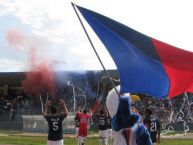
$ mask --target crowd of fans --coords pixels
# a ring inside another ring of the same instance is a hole
[[[166,123],[176,123],[184,121],[189,122],[193,122],[193,95],[189,93],[185,94],[183,94],[173,98],[168,98],[160,100],[158,100],[152,97],[145,95],[140,95],[140,101],[139,101],[134,104],[137,108],[138,109],[140,114],[144,114],[145,107],[146,108],[151,108],[151,110],[153,110],[155,116],[160,119],[161,122]]]
[[[3,111],[5,111],[9,112],[9,115],[10,119],[13,119],[11,120],[15,119],[16,114],[18,109],[23,109],[23,108],[25,105],[25,99],[24,95],[20,94],[13,97],[14,96],[5,95],[7,96],[1,96],[0,99],[0,117],[3,113]]]
[[[184,121],[189,122],[193,122],[193,95],[190,93],[185,94],[187,95],[183,94],[181,95],[170,99],[170,98],[159,100],[153,97],[145,95],[138,95],[140,99],[133,104],[138,110],[143,117],[144,113],[144,109],[149,108],[154,112],[155,116],[155,117],[159,118],[162,123],[175,123]],[[67,85],[69,86],[65,86],[58,89],[58,94],[59,98],[64,99],[69,112],[76,112],[77,110],[84,109],[90,110],[96,100],[96,94],[88,93],[75,86],[71,86]],[[20,93],[14,96],[8,96],[10,95],[0,97],[0,116],[4,110],[9,111],[10,117],[13,120],[17,112],[17,110],[23,110],[24,113],[27,107],[28,109],[33,109],[34,105],[29,105],[29,102],[34,103],[33,99],[25,99],[27,98],[25,94],[24,93]],[[41,110],[41,101],[38,97],[39,100],[35,102],[35,103],[40,105],[37,107],[37,109]],[[102,103],[104,103],[105,97],[104,95]],[[42,103],[45,104],[46,100],[45,98]],[[75,105],[74,103],[75,100]],[[30,112],[29,110],[27,111]]]

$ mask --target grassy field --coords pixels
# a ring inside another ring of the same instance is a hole
[[[45,136],[25,136],[11,135],[8,135],[4,136],[0,136],[0,145],[6,144],[23,145],[45,145],[47,137]],[[193,139],[175,139],[162,139],[160,145],[193,145]],[[77,139],[68,137],[69,138],[64,138],[64,144],[67,145],[76,145],[76,140]],[[88,145],[98,145],[98,139],[94,137],[89,137],[91,138],[87,138],[86,143]]]

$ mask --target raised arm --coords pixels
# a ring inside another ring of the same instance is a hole
[[[67,115],[68,111],[68,110],[65,103],[63,99],[60,99],[60,105],[62,106],[62,110],[61,113],[63,113]]]
[[[51,104],[51,103],[50,99],[49,102],[48,100],[45,106],[45,108],[43,114],[45,116],[49,115],[48,114],[48,109]]]

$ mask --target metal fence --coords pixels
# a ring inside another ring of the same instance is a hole
[[[22,131],[25,132],[46,132],[48,131],[48,127],[47,122],[43,116],[41,115],[22,115],[23,125],[23,127]],[[65,133],[70,134],[75,133],[74,118],[74,116],[72,115],[68,116],[66,116],[68,117],[64,119],[63,124],[63,133]]]

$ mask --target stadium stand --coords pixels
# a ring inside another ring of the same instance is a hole
[[[39,97],[35,97],[31,95],[27,95],[21,92],[21,83],[24,78],[24,74],[15,73],[9,73],[6,75],[5,73],[0,75],[0,129],[18,130],[32,132],[43,132],[47,131],[45,121],[42,117],[42,105]],[[57,87],[57,96],[65,100],[68,110],[72,112],[64,123],[65,128],[69,128],[63,131],[66,133],[70,133],[74,132],[74,128],[73,113],[78,110],[85,108],[88,110],[92,107],[99,94],[104,98],[100,101],[103,106],[105,102],[105,97],[112,86],[108,80],[109,79],[104,79],[102,83],[102,79],[104,75],[104,72],[87,72],[89,73],[77,74],[73,73],[69,74],[60,74],[60,80]],[[173,99],[169,99],[157,100],[153,97],[147,95],[141,94],[135,94],[139,95],[140,99],[133,104],[138,110],[143,117],[145,108],[150,108],[154,111],[155,117],[159,118],[162,124],[163,129],[168,128],[166,127],[171,126],[176,130],[184,130],[184,124],[179,121],[180,119],[185,121],[190,130],[193,130],[193,96],[191,93],[187,93],[188,97],[183,94],[178,96]],[[112,71],[111,74],[114,78],[118,79],[116,72]],[[48,96],[42,96],[42,101],[44,105]],[[74,97],[76,100],[76,105],[74,108]],[[15,112],[10,113],[12,109],[15,109]],[[14,93],[19,89],[20,93]],[[93,128],[97,125],[92,124]],[[16,103],[14,108],[13,106],[14,102]],[[100,88],[97,87],[100,85]]]

